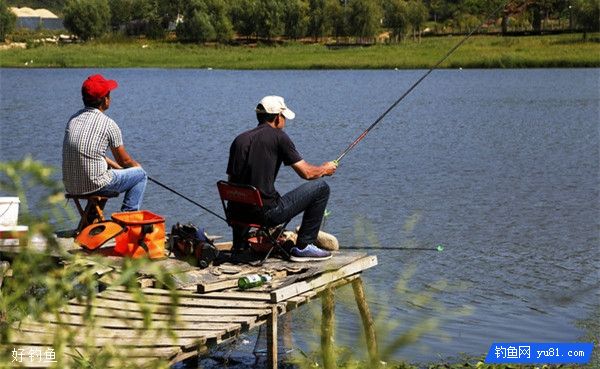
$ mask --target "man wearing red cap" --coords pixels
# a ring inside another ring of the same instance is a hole
[[[76,195],[109,192],[125,193],[120,211],[135,211],[140,209],[147,181],[147,176],[141,165],[130,157],[124,146],[121,131],[117,124],[103,113],[110,107],[111,100],[110,92],[119,86],[115,80],[108,80],[99,74],[87,77],[82,86],[82,93],[84,108],[71,117],[67,125],[63,142],[63,160],[62,164],[63,180],[67,193]],[[114,157],[114,161],[106,156],[106,152],[109,146]]]

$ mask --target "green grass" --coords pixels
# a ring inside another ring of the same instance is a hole
[[[135,67],[190,68],[249,69],[400,69],[429,68],[444,56],[463,37],[425,37],[420,44],[410,40],[398,45],[377,45],[369,47],[356,47],[333,50],[319,44],[304,45],[292,43],[282,46],[207,46],[135,39],[117,42],[99,41],[82,44],[48,45],[24,49],[10,49],[0,51],[0,67],[26,67],[51,67]],[[511,37],[489,36],[475,36],[466,41],[440,68],[527,68],[550,67],[600,67],[600,36],[596,34],[587,38],[591,41],[584,42],[580,34]]]

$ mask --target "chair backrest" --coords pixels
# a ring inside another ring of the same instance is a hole
[[[254,206],[262,207],[263,205],[262,199],[259,191],[255,187],[248,185],[235,184],[227,181],[219,181],[217,185],[219,192],[222,201],[238,203]]]
[[[263,204],[261,195],[258,189],[252,186],[248,185],[237,184],[225,181],[218,181],[217,186],[228,224],[239,224],[259,227],[261,222],[261,217]]]

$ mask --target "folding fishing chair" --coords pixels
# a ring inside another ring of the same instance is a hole
[[[289,255],[283,247],[284,240],[282,239],[282,235],[285,228],[289,221],[275,227],[271,227],[265,223],[262,212],[263,204],[262,198],[259,190],[252,186],[248,185],[237,184],[225,181],[218,181],[217,185],[227,222],[230,227],[239,226],[247,229],[242,238],[247,242],[254,251],[261,253],[267,252],[263,260],[257,265],[262,265],[270,255],[275,248],[280,252],[285,259],[289,259]]]
[[[86,227],[91,224],[103,221],[105,220],[103,210],[109,198],[114,198],[119,196],[119,192],[109,191],[100,191],[95,193],[82,195],[64,194],[67,201],[71,199],[73,200],[80,216],[80,220],[75,233],[78,234]],[[81,203],[82,200],[86,200],[87,203],[84,209]]]

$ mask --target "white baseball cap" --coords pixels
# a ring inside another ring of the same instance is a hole
[[[256,111],[257,113],[282,114],[285,118],[290,120],[295,118],[295,113],[286,106],[283,97],[271,95],[263,97],[259,104],[263,106],[264,109],[257,108]]]

